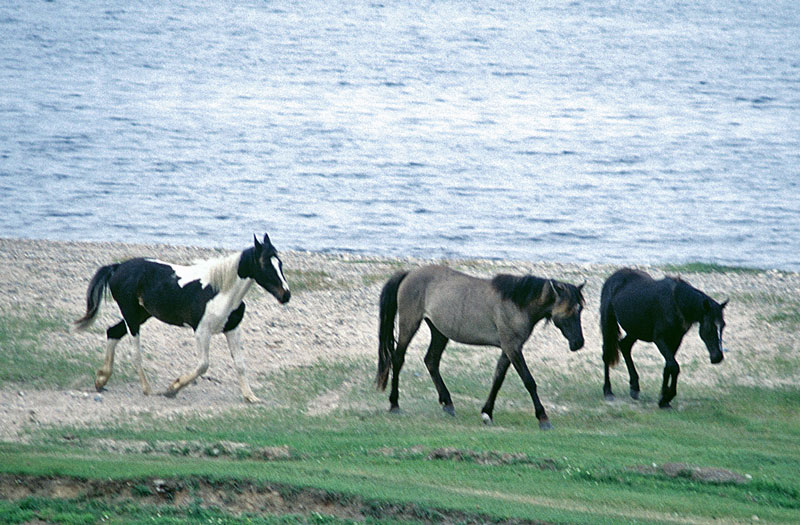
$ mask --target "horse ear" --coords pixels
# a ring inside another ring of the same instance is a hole
[[[263,241],[263,245],[266,246],[271,246],[272,244],[269,237],[267,233],[265,233],[264,236]]]
[[[729,298],[725,298],[727,299],[725,300],[720,304],[720,308],[723,309],[724,309],[729,302]]]
[[[261,243],[259,241],[255,234],[254,235],[254,245],[257,251],[261,251],[262,247],[263,247]]]
[[[577,287],[578,291],[582,291],[585,286],[587,283],[587,281],[585,279],[583,283],[582,283]]]

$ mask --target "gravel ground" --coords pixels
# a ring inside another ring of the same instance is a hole
[[[281,395],[260,382],[274,370],[348,358],[377,359],[377,300],[382,284],[395,270],[438,261],[381,258],[356,255],[282,252],[281,257],[294,296],[289,304],[281,306],[271,296],[255,286],[246,297],[247,311],[242,326],[242,341],[252,387],[266,405],[275,401],[269,397]],[[796,322],[768,322],[771,315],[789,309],[796,315],[800,296],[800,274],[772,271],[754,273],[684,274],[684,278],[716,299],[732,298],[726,313],[726,361],[713,367],[694,327],[686,336],[678,358],[682,367],[681,384],[703,384],[715,389],[728,384],[796,385],[800,379]],[[114,375],[101,395],[94,391],[93,376],[66,389],[34,388],[26,384],[8,383],[0,389],[0,440],[25,440],[26,429],[44,425],[88,425],[142,417],[170,418],[181,415],[245,408],[223,336],[213,337],[209,369],[205,376],[170,399],[159,395],[143,396],[135,376],[126,381]],[[140,255],[183,264],[232,253],[227,250],[172,246],[0,239],[0,315],[23,317],[34,313],[67,326],[84,314],[87,283],[99,266]],[[598,321],[599,295],[603,280],[617,268],[609,265],[576,265],[517,261],[453,260],[444,262],[474,275],[489,276],[501,272],[545,276],[578,284],[586,279],[587,306],[582,319],[587,344],[581,352],[570,353],[560,333],[551,325],[538,325],[526,346],[526,358],[537,381],[551,373],[591,377],[597,384],[599,407],[602,396],[602,367]],[[173,379],[196,366],[197,358],[191,331],[151,320],[142,329],[145,369],[154,391],[163,391]],[[105,328],[120,319],[115,303],[106,302],[94,327],[85,333],[63,328],[43,342],[44,350],[61,355],[82,354],[92,356],[87,366],[96,369],[101,364]],[[644,387],[656,398],[663,360],[653,346],[640,342],[633,351]],[[339,393],[334,391],[309,403],[308,413],[323,413],[338,406]],[[385,394],[372,391],[373,369],[363,379],[370,405],[389,407]],[[424,328],[409,349],[408,359],[421,360],[430,337]],[[124,361],[130,366],[133,348],[127,338],[117,348],[117,370]],[[618,394],[625,392],[628,377],[618,366],[612,378]],[[458,367],[486,353],[464,352]],[[546,404],[551,415],[570,408],[550,405]],[[487,390],[494,367],[486,366]],[[642,268],[656,276],[664,274],[655,268]],[[680,409],[682,401],[680,392],[673,405]],[[499,350],[487,349],[493,361]]]

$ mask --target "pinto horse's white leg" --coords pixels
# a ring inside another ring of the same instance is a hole
[[[99,392],[105,385],[112,374],[115,354],[115,349],[120,340],[118,339],[112,339],[108,338],[106,344],[106,350],[104,362],[100,369],[98,369],[96,373],[95,387]]]
[[[134,361],[139,377],[142,389],[145,395],[150,395],[152,391],[144,372],[142,361],[142,354],[139,334],[133,336],[133,343],[135,348]]]
[[[178,391],[207,371],[209,364],[209,350],[211,333],[206,327],[200,326],[195,333],[195,337],[197,343],[200,360],[196,369],[192,372],[185,374],[174,380],[164,395],[168,397],[174,397]]]
[[[241,343],[239,330],[236,328],[225,333],[227,342],[234,364],[235,369],[238,375],[241,391],[244,398],[247,402],[256,403],[260,401],[258,397],[252,391],[247,378],[245,361],[241,352]]]

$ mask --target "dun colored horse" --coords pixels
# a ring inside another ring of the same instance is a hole
[[[547,431],[551,425],[537,394],[537,387],[523,357],[522,348],[537,323],[542,319],[552,320],[568,341],[571,351],[579,350],[584,343],[580,319],[584,301],[581,291],[583,287],[532,276],[498,275],[491,280],[476,278],[442,266],[427,266],[411,271],[399,272],[388,280],[380,295],[379,361],[376,382],[379,389],[385,390],[391,368],[392,374],[390,408],[392,412],[398,411],[398,380],[408,346],[424,318],[431,331],[431,342],[424,360],[439,395],[439,401],[446,413],[454,415],[453,402],[439,372],[440,359],[449,339],[471,345],[487,345],[501,348],[489,397],[481,410],[484,423],[491,424],[495,400],[510,364],[516,369],[532,399],[540,428]],[[395,316],[399,316],[397,342],[394,337]]]
[[[152,316],[171,325],[192,327],[201,359],[195,370],[177,378],[164,394],[171,397],[207,370],[211,334],[224,333],[238,376],[242,394],[247,402],[258,402],[248,383],[245,363],[241,354],[240,336],[237,329],[245,311],[244,297],[254,281],[272,294],[281,304],[288,302],[291,296],[277,252],[265,233],[263,243],[254,238],[254,246],[229,257],[207,261],[190,266],[181,266],[150,259],[138,258],[102,267],[95,274],[87,289],[87,313],[75,323],[78,329],[86,329],[96,320],[105,291],[110,289],[111,295],[119,307],[123,320],[107,329],[106,355],[103,366],[97,371],[95,385],[100,391],[111,377],[116,346],[127,333],[131,334],[136,352],[134,358],[143,392],[148,396],[152,391],[143,370],[139,333],[141,325]]]
[[[668,277],[657,281],[644,272],[631,269],[621,269],[608,278],[602,287],[600,316],[603,339],[603,358],[605,367],[604,394],[607,400],[614,400],[609,377],[609,368],[617,363],[622,352],[629,374],[631,398],[638,399],[640,390],[639,377],[631,356],[632,345],[638,340],[654,342],[666,361],[659,405],[663,408],[670,408],[670,402],[676,395],[677,380],[680,369],[675,356],[685,334],[694,323],[700,323],[699,333],[709,352],[711,363],[716,364],[723,360],[722,334],[725,326],[723,311],[728,302],[718,303],[702,292],[682,280]],[[620,340],[620,327],[625,331],[626,335]]]

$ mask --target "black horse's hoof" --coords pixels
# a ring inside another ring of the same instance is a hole
[[[663,403],[664,402],[659,402],[659,408],[666,410],[668,410],[672,409],[672,407],[669,402]]]
[[[453,404],[446,404],[442,406],[443,411],[449,415],[454,417],[455,416],[455,412]]]
[[[401,410],[399,406],[397,405],[393,405],[395,406],[391,406],[389,410],[389,413],[393,414],[397,414],[401,413]]]
[[[615,401],[616,397],[612,394],[608,393],[603,395],[605,396],[604,397],[605,401],[610,401],[608,402]]]
[[[638,390],[631,389],[630,392],[630,397],[635,400],[638,400],[639,398],[640,391]]]
[[[547,431],[545,430],[550,430],[553,428],[551,423],[548,421],[550,420],[545,418],[539,421],[539,426],[540,430]]]

